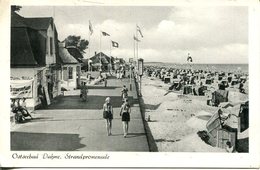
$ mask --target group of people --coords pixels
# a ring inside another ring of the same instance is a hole
[[[121,94],[123,103],[122,103],[119,115],[121,116],[123,127],[124,138],[126,138],[127,134],[128,134],[129,124],[130,119],[131,107],[128,98],[128,90],[125,85],[124,85],[121,91]],[[113,113],[113,108],[111,102],[111,98],[109,97],[107,97],[103,106],[103,117],[106,121],[106,123],[107,135],[110,136],[112,135],[112,123],[114,112]]]
[[[14,98],[16,99],[11,99],[11,110],[15,115],[15,120],[17,123],[21,123],[21,122],[25,121],[26,116],[27,117],[30,117],[32,120],[33,118],[27,109],[26,104],[26,98]]]
[[[215,89],[224,90],[229,87],[238,88],[239,93],[246,93],[245,84],[247,80],[248,75],[240,72],[236,73],[226,72],[220,71],[202,70],[184,69],[174,68],[170,68],[154,66],[145,66],[145,72],[148,77],[153,77],[158,78],[167,83],[171,83],[169,90],[179,91],[183,88],[184,94],[190,92],[195,95],[204,95],[207,88],[204,86],[209,86]],[[186,92],[187,88],[192,88],[190,91]]]
[[[125,77],[126,73],[126,71],[124,67],[119,68],[121,69],[117,69],[115,73],[116,73],[116,75],[117,79],[121,79]]]

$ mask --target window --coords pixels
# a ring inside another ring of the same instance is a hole
[[[73,79],[73,67],[69,67],[68,74],[69,74],[68,77],[69,79]]]
[[[53,52],[53,39],[54,38],[50,37],[50,53],[52,56]]]

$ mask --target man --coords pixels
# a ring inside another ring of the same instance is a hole
[[[128,96],[128,90],[126,86],[124,84],[123,87],[121,91],[122,94],[121,94],[123,102],[124,102],[124,101]]]
[[[40,83],[37,89],[38,96],[41,102],[41,104],[42,108],[46,108],[47,106],[47,105],[44,94],[43,88],[41,84]]]

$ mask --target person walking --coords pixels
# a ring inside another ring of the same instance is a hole
[[[103,106],[103,118],[106,119],[106,123],[107,133],[108,136],[112,135],[112,131],[111,133],[112,127],[113,112],[113,108],[110,102],[110,97],[107,97],[105,100],[105,102]]]
[[[37,89],[38,97],[40,99],[41,103],[41,107],[44,109],[48,108],[47,107],[47,103],[46,98],[44,92],[44,91],[43,87],[40,83]]]
[[[122,95],[121,93],[122,99],[123,103],[128,96],[128,89],[124,84],[123,87],[121,91]]]
[[[122,116],[122,121],[123,127],[124,137],[125,139],[128,133],[129,125],[130,118],[131,108],[127,98],[125,98],[125,102],[122,104],[120,112],[120,116]]]
[[[83,86],[81,88],[81,92],[80,97],[81,97],[83,102],[86,102],[87,101],[87,97],[88,89],[87,90],[86,82],[83,82]]]

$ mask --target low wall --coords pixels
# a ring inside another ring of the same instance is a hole
[[[145,105],[143,99],[139,94],[138,96],[139,92],[139,83],[136,79],[134,75],[133,77],[134,81],[134,88],[136,88],[132,90],[136,90],[136,91],[138,98],[140,109],[140,111],[141,113],[144,126],[144,127],[146,134],[149,147],[149,151],[152,152],[158,152],[158,148],[155,142],[154,138],[152,134],[149,126],[147,121],[146,120],[145,113],[146,113],[145,109]]]

